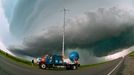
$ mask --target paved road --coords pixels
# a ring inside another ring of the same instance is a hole
[[[120,75],[134,75],[134,64],[133,66],[134,62],[134,57],[132,57],[128,55],[128,56],[125,57],[124,64],[123,64],[121,69],[120,72],[121,70]]]
[[[118,69],[115,69],[117,71],[112,72],[113,73],[109,75],[117,75],[117,72],[119,69],[121,65],[121,64],[118,63],[123,60],[122,59],[122,58],[116,60],[103,64],[97,66],[89,67],[81,68],[77,70],[61,70],[63,71],[59,70],[44,70],[36,68],[29,67],[24,65],[23,66],[19,64],[15,63],[15,62],[0,55],[0,75],[108,75],[109,72],[113,70],[117,65],[118,64],[120,65],[116,68]]]

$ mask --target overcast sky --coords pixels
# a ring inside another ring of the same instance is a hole
[[[68,50],[75,50],[88,51],[93,53],[93,55],[98,56],[103,56],[108,54],[114,51],[123,49],[129,47],[133,46],[134,42],[134,8],[134,1],[132,0],[0,0],[0,37],[5,44],[9,49],[10,50],[15,53],[33,56],[43,55],[45,53],[53,53],[57,52],[57,53],[61,52],[62,36],[63,14],[63,9],[65,8],[68,10],[66,16],[66,23],[65,44],[65,49]]]

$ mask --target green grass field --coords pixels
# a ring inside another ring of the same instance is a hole
[[[28,65],[29,65],[33,64],[29,61],[18,58],[6,53],[1,50],[0,51],[0,55],[4,56],[16,62]]]
[[[130,53],[129,56],[130,56],[134,57],[134,51]]]
[[[81,68],[88,67],[96,66],[107,63],[108,62],[110,61],[105,61],[107,62],[103,62],[94,64],[85,65],[81,65]]]

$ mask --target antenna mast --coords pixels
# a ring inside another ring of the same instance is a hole
[[[64,56],[65,47],[64,49],[65,45],[65,26],[66,22],[65,24],[66,17],[65,19],[66,15],[66,11],[67,11],[64,7],[64,18],[63,29],[63,33],[62,46],[62,55],[64,58],[65,54]]]

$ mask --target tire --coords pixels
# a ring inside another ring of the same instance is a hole
[[[77,68],[77,66],[76,65],[72,65],[72,70],[76,70]]]
[[[40,67],[42,69],[46,69],[47,67],[47,65],[45,64],[41,64]]]
[[[66,66],[66,70],[70,70],[71,68],[71,66]]]

